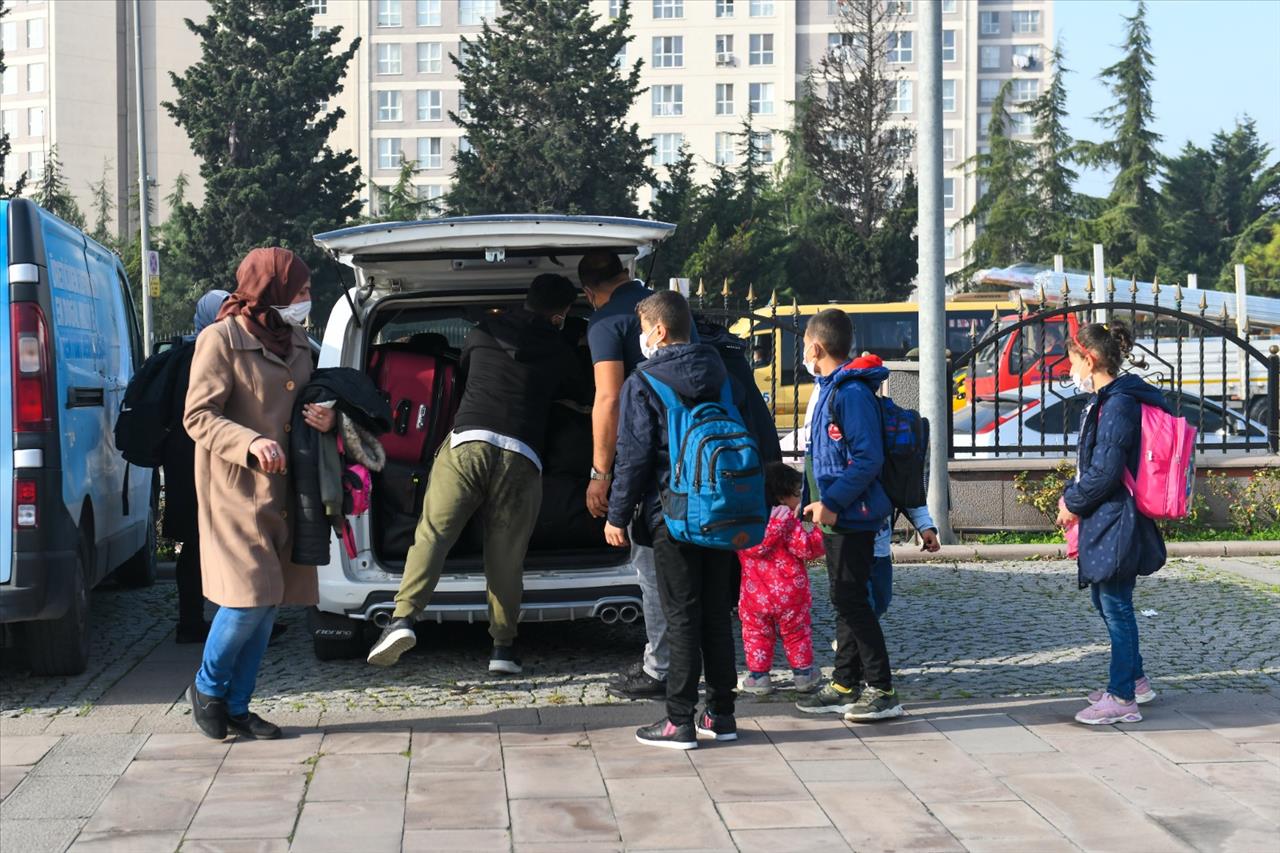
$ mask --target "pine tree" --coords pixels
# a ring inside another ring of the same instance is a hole
[[[672,277],[682,277],[687,260],[703,236],[700,232],[700,209],[702,201],[702,192],[695,179],[695,160],[687,145],[682,145],[676,162],[666,167],[668,180],[658,185],[648,215],[655,220],[673,223],[677,226],[675,232],[658,246],[649,277],[656,287],[663,287]]]
[[[1118,170],[1112,185],[1107,208],[1094,224],[1100,240],[1107,248],[1109,267],[1144,276],[1156,270],[1160,225],[1154,181],[1162,161],[1156,146],[1162,138],[1151,128],[1154,120],[1152,90],[1154,63],[1146,17],[1146,0],[1139,0],[1135,14],[1124,17],[1127,27],[1123,58],[1101,72],[1100,79],[1107,83],[1116,102],[1094,118],[1112,135],[1108,141],[1088,146],[1088,162],[1092,165],[1112,165]]]
[[[1188,272],[1207,276],[1221,268],[1219,240],[1213,214],[1206,203],[1214,181],[1215,166],[1212,154],[1188,141],[1178,156],[1167,159],[1164,165],[1160,201],[1163,242],[1158,274],[1162,281],[1182,281]],[[1204,285],[1210,285],[1207,277]]]
[[[99,181],[90,184],[91,206],[93,213],[93,229],[90,235],[97,241],[105,245],[111,245],[115,242],[110,229],[110,225],[115,207],[115,203],[108,180],[110,169],[110,158],[104,158],[102,175]]]
[[[1035,163],[1031,178],[1037,213],[1031,225],[1032,235],[1030,254],[1025,260],[1046,263],[1056,254],[1063,254],[1069,262],[1084,263],[1088,247],[1077,233],[1076,221],[1079,205],[1073,186],[1079,173],[1071,167],[1077,156],[1076,145],[1066,128],[1067,108],[1067,94],[1063,78],[1070,70],[1064,66],[1062,48],[1060,43],[1049,56],[1053,71],[1048,88],[1028,106],[1028,111],[1032,117],[1035,137]]]
[[[43,173],[35,183],[32,198],[40,206],[78,228],[84,228],[85,218],[68,187],[62,173],[63,167],[57,153],[56,144],[48,149],[44,165]]]
[[[341,109],[326,110],[326,105],[343,87],[345,73],[360,39],[339,50],[340,27],[312,31],[312,11],[298,0],[210,0],[210,15],[200,24],[187,19],[186,25],[201,41],[201,57],[181,75],[170,74],[178,98],[163,105],[189,136],[206,187],[203,205],[182,211],[178,220],[191,229],[182,241],[200,288],[225,287],[234,281],[234,270],[251,247],[276,244],[299,253],[313,268],[317,302],[325,303],[337,297],[336,270],[321,276],[322,256],[311,238],[315,233],[351,222],[361,210],[356,195],[362,181],[350,151],[335,152],[327,142],[344,113]]]
[[[26,187],[28,176],[25,171],[19,173],[13,180],[12,185],[6,185],[6,170],[9,165],[11,150],[11,145],[8,132],[0,127],[0,198],[11,199],[20,197]],[[0,44],[0,76],[2,76],[6,67],[3,46]],[[4,0],[0,0],[0,19],[4,18],[10,10]]]
[[[372,222],[392,222],[415,221],[426,218],[436,212],[437,202],[420,198],[412,181],[415,171],[415,163],[402,157],[400,170],[396,183],[389,187],[383,187],[371,181],[371,186],[378,199],[377,213],[367,219]]]
[[[602,23],[582,0],[506,0],[497,19],[474,38],[463,37],[460,57],[453,56],[468,112],[450,116],[463,130],[470,145],[455,156],[455,178],[446,204],[455,213],[545,212],[632,215],[636,212],[634,197],[641,185],[656,180],[646,162],[651,148],[626,116],[640,93],[640,61],[620,70],[618,59],[632,38],[627,32],[631,19],[629,3],[624,2],[616,19]]]

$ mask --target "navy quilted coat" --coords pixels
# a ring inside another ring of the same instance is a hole
[[[1081,588],[1103,581],[1152,574],[1164,565],[1167,551],[1155,522],[1138,512],[1133,498],[1123,483],[1123,469],[1135,473],[1139,462],[1142,402],[1169,410],[1161,391],[1135,376],[1124,374],[1102,388],[1083,412],[1078,452],[1078,473],[1076,481],[1065,490],[1064,499],[1068,510],[1080,516],[1079,533],[1078,582]]]

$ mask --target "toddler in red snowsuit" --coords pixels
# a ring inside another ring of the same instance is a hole
[[[797,515],[802,489],[802,474],[784,463],[772,462],[766,468],[766,490],[773,508],[764,539],[760,545],[739,552],[742,569],[739,609],[746,662],[749,672],[738,685],[745,693],[764,694],[772,691],[770,677],[777,633],[781,634],[787,659],[792,669],[796,690],[811,690],[821,681],[814,669],[811,621],[811,594],[806,562],[824,555],[821,529],[816,525],[807,530]]]

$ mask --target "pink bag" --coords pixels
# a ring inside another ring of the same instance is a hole
[[[1067,546],[1067,558],[1078,558],[1079,550],[1079,521],[1074,521],[1063,530]],[[1064,498],[1059,497],[1059,509],[1063,511],[1066,507]]]
[[[1136,479],[1126,468],[1124,472],[1125,484],[1134,497],[1139,512],[1154,520],[1182,519],[1188,514],[1195,482],[1195,446],[1196,430],[1185,418],[1177,417],[1156,406],[1142,403],[1141,412],[1142,417],[1139,461]]]
[[[362,464],[350,464],[345,467],[343,476],[344,500],[344,514],[352,516],[362,515],[369,510],[372,485],[370,471]]]

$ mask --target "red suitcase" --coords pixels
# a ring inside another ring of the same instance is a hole
[[[458,402],[456,382],[456,361],[441,353],[431,354],[409,344],[390,344],[375,347],[369,359],[369,373],[388,401],[392,412],[392,430],[380,438],[389,460],[402,463],[421,464],[430,459],[451,429]]]

